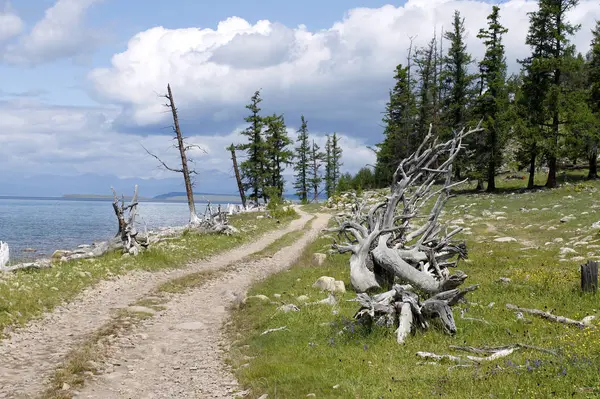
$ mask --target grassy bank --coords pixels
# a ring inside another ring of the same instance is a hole
[[[117,252],[96,259],[73,261],[65,263],[56,263],[52,268],[30,271],[22,271],[9,274],[0,274],[0,331],[9,325],[22,324],[66,301],[70,300],[84,289],[102,280],[134,270],[156,271],[157,270],[182,267],[192,260],[204,258],[248,242],[271,230],[278,229],[292,220],[294,216],[288,215],[278,219],[257,219],[256,213],[241,215],[237,215],[231,218],[231,223],[240,230],[240,233],[232,236],[214,235],[201,235],[189,232],[176,239],[162,242],[137,257],[123,257]]]
[[[302,311],[289,313],[275,312],[278,305],[252,300],[236,312],[230,333],[234,342],[231,354],[231,362],[241,383],[252,390],[252,398],[268,393],[270,398],[301,398],[313,392],[319,398],[410,398],[414,397],[481,398],[498,398],[597,397],[600,393],[600,322],[596,319],[594,328],[580,329],[526,315],[526,320],[518,320],[514,312],[505,308],[507,303],[529,308],[537,308],[575,319],[590,315],[600,315],[600,296],[580,294],[578,266],[587,259],[600,259],[600,234],[590,226],[600,219],[600,184],[594,182],[529,193],[510,192],[497,195],[478,194],[462,195],[450,200],[443,216],[449,225],[464,226],[462,237],[469,247],[469,259],[458,267],[469,275],[467,284],[480,284],[479,290],[469,294],[469,304],[458,305],[454,311],[458,331],[454,338],[435,328],[411,337],[403,346],[396,344],[393,330],[376,327],[370,332],[350,321],[358,307],[356,303],[345,301],[355,296],[351,291],[338,296],[339,304],[335,309],[324,305],[303,306],[298,296],[307,294],[312,302],[327,297],[311,287],[318,277],[325,275],[342,280],[349,286],[348,256],[330,255],[322,267],[311,265],[313,252],[324,252],[332,239],[319,238],[305,253],[291,270],[271,277],[253,287],[249,295],[263,294],[278,302],[298,304]],[[496,346],[516,343],[533,345],[557,351],[558,356],[531,350],[520,350],[503,359],[468,367],[453,367],[455,363],[427,364],[416,358],[416,351],[463,355],[450,349],[449,345]],[[261,335],[264,330],[287,326],[287,330]],[[515,238],[514,242],[501,243],[494,240],[508,237]],[[461,319],[461,309],[466,317],[485,320],[485,322]],[[500,277],[511,278],[509,283],[499,282]]]

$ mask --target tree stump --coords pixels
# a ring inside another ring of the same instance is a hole
[[[580,266],[581,274],[581,288],[583,292],[591,292],[596,293],[598,288],[598,262],[594,261],[588,261],[587,263]]]

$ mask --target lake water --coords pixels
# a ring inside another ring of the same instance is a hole
[[[82,244],[90,244],[95,241],[103,241],[114,237],[118,229],[117,220],[110,201],[97,201],[48,199],[0,199],[0,241],[8,242],[12,261],[51,256],[55,249],[73,249]],[[139,221],[145,221],[149,229],[186,224],[190,218],[187,203],[141,202],[138,207]],[[205,205],[197,203],[197,213],[204,213]],[[27,248],[36,249],[35,253],[22,252]]]

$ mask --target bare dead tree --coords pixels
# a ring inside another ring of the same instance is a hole
[[[458,262],[467,256],[466,244],[451,240],[462,228],[449,232],[440,225],[439,217],[453,187],[465,182],[452,183],[452,165],[462,147],[464,137],[481,130],[480,126],[470,130],[457,132],[452,139],[444,143],[438,143],[430,126],[428,134],[416,152],[401,162],[394,174],[390,194],[385,201],[367,209],[366,202],[357,201],[352,214],[339,222],[339,226],[333,230],[349,242],[342,244],[335,243],[333,247],[341,253],[350,253],[350,277],[352,286],[359,292],[358,300],[362,306],[356,317],[374,319],[380,323],[389,324],[398,321],[398,341],[402,342],[414,326],[426,328],[428,319],[440,318],[447,332],[453,334],[456,330],[451,308],[467,293],[478,287],[473,286],[463,290],[456,289],[468,278],[466,274],[458,270],[451,276],[449,269],[457,266]],[[372,297],[364,292],[391,285],[395,277],[408,286],[394,285],[390,291]],[[443,178],[442,188],[433,188],[438,178]],[[424,214],[424,206],[433,203],[429,212]],[[430,298],[421,302],[419,292]],[[418,219],[423,221],[417,226]]]
[[[175,148],[179,150],[181,161],[181,168],[173,168],[168,165],[156,155],[150,152],[144,147],[147,153],[159,161],[162,167],[167,170],[179,173],[183,175],[190,214],[190,224],[196,225],[200,224],[201,220],[197,215],[195,207],[193,192],[193,183],[190,175],[197,174],[194,169],[190,169],[188,162],[190,162],[187,152],[194,148],[202,150],[202,148],[197,145],[186,143],[183,136],[180,128],[178,114],[170,84],[167,84],[167,94],[162,96],[168,100],[168,103],[163,105],[170,108],[173,119],[173,130],[175,134],[174,140],[176,140]]]
[[[143,235],[139,234],[135,225],[136,221],[138,200],[138,186],[135,185],[133,196],[129,205],[125,205],[124,197],[121,197],[120,202],[115,190],[111,187],[113,194],[113,208],[118,221],[118,230],[116,238],[120,238],[123,250],[123,252],[135,256],[140,252],[141,248],[148,248],[149,242],[147,232]],[[127,216],[125,215],[127,211]]]
[[[231,158],[233,163],[233,167],[238,188],[243,207],[246,208],[246,198],[241,178],[237,161],[236,152],[236,148],[233,143],[227,148],[231,153]]]

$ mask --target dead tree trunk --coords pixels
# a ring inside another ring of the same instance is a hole
[[[139,235],[135,225],[136,221],[138,200],[138,186],[136,185],[134,189],[134,193],[129,205],[125,205],[124,198],[119,201],[116,191],[112,187],[114,198],[112,203],[119,225],[119,230],[116,237],[120,238],[122,245],[123,253],[127,253],[134,256],[138,255],[141,249],[147,247],[149,243],[147,233],[144,235]],[[124,214],[128,211],[127,218]]]
[[[587,261],[589,262],[580,266],[581,276],[581,288],[583,292],[591,292],[596,293],[598,288],[598,262],[592,261]]]
[[[181,168],[171,168],[162,160],[156,155],[144,148],[148,154],[157,159],[166,170],[182,173],[185,185],[187,198],[190,214],[190,224],[197,225],[201,222],[201,219],[197,216],[193,193],[193,183],[191,177],[192,174],[198,174],[195,170],[189,168],[189,163],[192,160],[187,155],[188,150],[195,148],[202,150],[198,145],[190,144],[186,143],[180,128],[177,110],[170,85],[168,83],[167,90],[167,94],[162,97],[166,98],[169,102],[165,106],[169,107],[171,111],[173,119],[173,129],[175,133],[174,139],[178,142],[175,146],[179,152],[181,160]]]
[[[452,237],[461,232],[461,228],[442,235],[443,229],[439,221],[439,217],[453,187],[465,182],[452,183],[453,163],[462,148],[463,139],[473,133],[481,131],[480,127],[468,131],[462,130],[446,143],[437,144],[430,125],[429,133],[415,153],[402,161],[394,173],[390,194],[385,201],[369,208],[365,201],[356,204],[351,215],[344,220],[339,220],[339,227],[331,230],[339,233],[341,237],[349,238],[350,242],[342,245],[334,244],[334,248],[341,252],[350,252],[350,278],[352,285],[359,293],[359,301],[362,307],[357,316],[380,320],[396,320],[399,324],[397,338],[399,342],[404,340],[413,326],[427,327],[427,319],[440,318],[447,332],[453,335],[456,331],[451,308],[467,293],[478,287],[474,286],[461,291],[457,289],[467,278],[466,274],[458,270],[451,276],[449,269],[457,266],[458,262],[467,256],[466,244],[453,242]],[[382,288],[382,283],[390,281],[390,276],[410,285],[396,286],[390,291],[373,297],[363,293],[370,290]],[[436,200],[427,215],[421,216],[422,208],[432,200]],[[441,189],[433,190],[434,183],[442,176],[446,178]],[[424,221],[419,227],[411,224],[419,218]],[[417,289],[428,297],[423,300],[416,294]]]
[[[7,243],[0,241],[0,269],[5,267],[9,262],[10,258],[9,247]]]
[[[233,142],[229,148],[228,146],[228,150],[230,150],[232,159],[234,172],[239,192],[243,207],[246,208],[246,198],[241,178],[237,161],[236,153],[236,149]]]
[[[199,222],[199,219],[196,212],[193,194],[193,190],[186,152],[187,148],[184,144],[183,138],[179,124],[177,110],[172,92],[169,83],[167,87],[168,93],[166,97],[169,101],[169,106],[172,112],[174,124],[174,128],[177,140],[177,147],[180,153],[182,169],[181,169],[184,179],[190,215],[190,223],[195,224]]]

